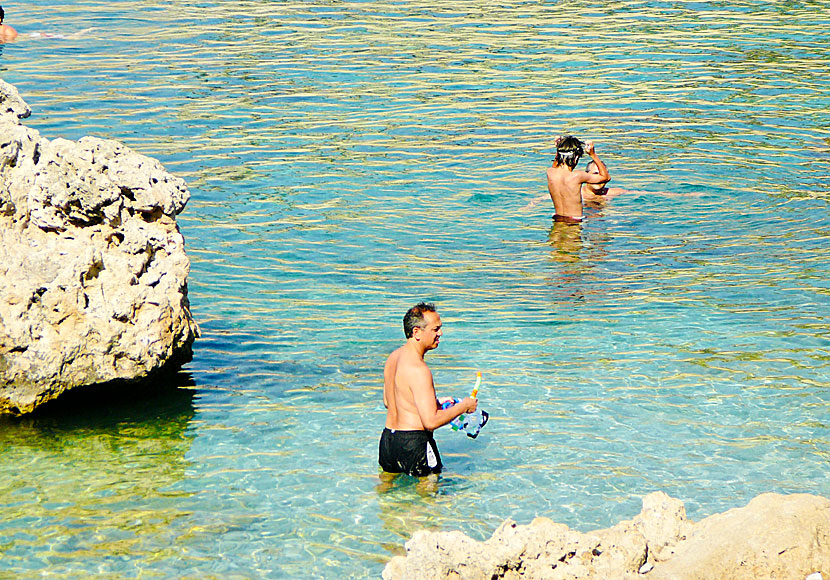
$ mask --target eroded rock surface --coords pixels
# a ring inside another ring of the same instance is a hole
[[[115,141],[86,137],[74,142],[63,139],[48,140],[20,123],[31,111],[13,86],[0,80],[0,314],[0,413],[27,413],[71,388],[112,383],[112,388],[129,388],[160,372],[188,361],[198,329],[190,314],[187,293],[188,258],[174,217],[183,210],[190,194],[184,181],[168,173],[158,161],[137,153]]]
[[[488,540],[479,543],[459,532],[417,532],[406,544],[407,555],[393,558],[383,570],[383,580],[572,580],[581,579],[604,580],[754,580],[761,579],[802,580],[830,572],[830,499],[805,494],[793,495],[764,494],[754,499],[749,505],[704,519],[697,523],[687,520],[683,503],[660,492],[645,496],[641,513],[632,520],[622,522],[611,528],[587,533],[578,532],[544,518],[537,518],[528,525],[519,525],[509,520],[500,526]]]

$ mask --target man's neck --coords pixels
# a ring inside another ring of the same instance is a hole
[[[424,356],[426,351],[422,346],[420,342],[416,341],[413,337],[407,340],[406,347],[408,348],[418,355],[421,360],[424,360]]]

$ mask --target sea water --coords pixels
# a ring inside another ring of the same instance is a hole
[[[458,530],[482,540],[508,517],[525,524],[539,514],[584,531],[638,514],[642,496],[657,489],[683,500],[692,519],[744,504],[760,492],[829,494],[828,267],[830,151],[830,56],[825,39],[830,2],[552,1],[377,1],[7,0],[2,6],[23,40],[0,46],[0,77],[16,85],[35,113],[25,123],[50,138],[92,135],[122,141],[188,181],[193,197],[179,220],[192,264],[189,284],[192,310],[204,333],[176,384],[162,396],[103,409],[70,410],[0,423],[0,578],[374,578],[417,529]],[[381,387],[384,358],[403,341],[400,317],[419,300],[435,301],[445,325],[441,346],[427,355],[441,396],[465,396],[481,370],[480,404],[492,418],[476,441],[445,428],[435,433],[447,469],[438,482],[378,478],[377,441],[384,422]],[[544,172],[553,157],[553,139],[564,132],[595,140],[617,186],[637,191],[590,210],[583,226],[551,224],[551,202],[529,203],[545,193]]]

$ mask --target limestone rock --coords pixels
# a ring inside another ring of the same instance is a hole
[[[188,361],[198,329],[190,314],[187,293],[188,258],[174,217],[183,210],[190,195],[184,181],[167,173],[161,164],[114,141],[85,137],[77,141],[43,139],[37,131],[21,125],[19,119],[29,116],[29,108],[11,85],[0,81],[0,316],[0,413],[22,414],[74,387],[107,384],[123,386],[142,382],[161,370]]]
[[[664,547],[678,539],[685,528],[685,510],[678,509],[675,502],[662,493],[655,493],[644,499],[644,511],[632,521],[623,522],[612,528],[588,533],[581,533],[545,518],[537,518],[528,525],[518,525],[509,519],[497,529],[491,538],[483,542],[477,542],[458,532],[419,532],[406,544],[407,556],[393,558],[383,572],[383,580],[424,580],[429,579],[478,580],[530,578],[544,580],[571,580],[582,578],[618,580],[636,576],[647,560],[649,541]],[[651,520],[663,518],[660,522]]]
[[[647,578],[651,580],[733,580],[766,579],[801,580],[830,568],[830,500],[816,496],[763,494],[746,506],[707,518],[696,524],[687,520],[683,503],[660,492],[645,496],[641,513],[632,520],[622,522],[611,528],[587,533],[580,533],[544,518],[538,518],[525,527],[508,520],[486,541],[478,542],[458,532],[417,532],[406,544],[407,555],[393,558],[383,570],[383,580],[516,580],[523,579],[546,580],[628,580]]]
[[[18,119],[28,118],[31,113],[30,108],[20,96],[16,88],[12,85],[0,79],[0,121],[3,117],[7,117],[10,122],[16,123]]]
[[[665,562],[657,563],[648,580],[701,580],[715,577],[719,580],[794,579],[800,580],[816,572],[830,572],[830,499],[807,494],[785,495],[767,493],[754,498],[747,506],[711,516],[697,523],[687,540],[676,546],[676,553]]]

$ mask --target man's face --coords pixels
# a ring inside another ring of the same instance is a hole
[[[442,328],[442,324],[440,316],[435,312],[424,312],[424,323],[423,327],[416,327],[414,331],[419,341],[424,346],[426,350],[436,349],[443,333]]]

